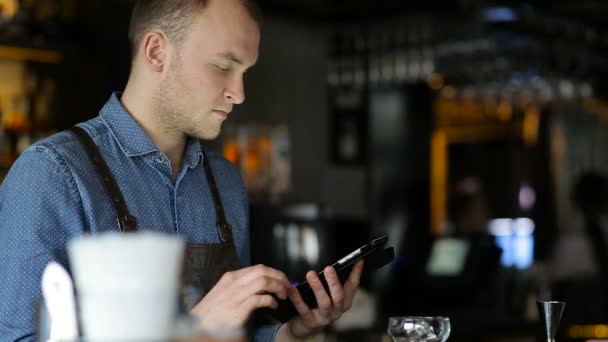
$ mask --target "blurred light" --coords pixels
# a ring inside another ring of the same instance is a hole
[[[293,261],[294,260],[299,260],[301,255],[300,250],[300,233],[297,225],[293,223],[289,223],[286,229],[287,249],[287,254],[289,259]]]
[[[431,225],[433,233],[438,236],[445,231],[446,225],[447,199],[446,188],[447,190],[448,163],[447,148],[448,144],[447,133],[443,130],[436,129],[431,136],[431,221]]]
[[[596,325],[594,329],[594,335],[597,337],[601,337],[603,338],[608,337],[608,326],[604,325]]]
[[[539,128],[540,124],[540,113],[538,108],[533,106],[529,106],[525,111],[524,116],[522,127],[522,133],[523,139],[527,145],[535,145],[538,139]],[[523,209],[528,209],[522,206],[521,206]]]
[[[479,178],[475,177],[465,177],[459,184],[459,185],[464,193],[471,194],[477,193],[481,192],[481,182]]]
[[[496,236],[496,245],[502,250],[501,257],[500,261],[502,266],[507,267],[513,267],[513,252],[512,241],[510,236]]]
[[[321,209],[318,204],[312,203],[303,203],[299,204],[295,204],[289,206],[284,209],[284,214],[289,217],[301,220],[309,220],[307,221],[317,220],[321,215]]]
[[[559,91],[561,96],[565,99],[570,99],[574,98],[575,88],[572,82],[568,80],[561,80],[559,83]]]
[[[235,165],[239,165],[239,148],[236,139],[231,139],[229,138],[225,144],[223,148],[223,154],[225,158]]]
[[[441,94],[444,98],[450,99],[454,99],[456,96],[457,91],[456,90],[454,87],[450,86],[447,86],[443,88]]]
[[[599,324],[595,325],[591,324],[589,325],[577,324],[575,325],[571,325],[567,330],[567,334],[569,338],[578,339],[608,338],[608,325],[604,324]],[[594,341],[599,341],[598,339]]]
[[[498,236],[507,236],[511,235],[511,227],[512,219],[506,218],[497,218],[499,219],[494,219],[489,222],[489,231],[491,235]]]
[[[431,253],[428,261],[426,267],[427,272],[432,275],[449,276],[454,276],[459,274],[463,271],[470,246],[468,241],[462,239],[448,238],[443,238],[434,242],[431,249]]]
[[[278,223],[273,227],[273,235],[275,240],[280,241],[284,239],[285,237],[285,231],[286,229],[282,224]]]
[[[518,236],[515,238],[514,245],[513,261],[512,265],[519,269],[525,269],[531,266],[533,262],[534,248],[534,239],[530,234],[525,236]]]
[[[430,88],[437,91],[441,89],[444,85],[444,79],[442,75],[437,73],[432,73],[429,77],[427,81]]]
[[[511,9],[507,7],[491,7],[483,10],[482,16],[484,21],[491,22],[510,22],[514,21],[518,19],[517,14]]]
[[[503,100],[499,105],[497,109],[497,115],[499,119],[503,121],[507,121],[511,119],[512,113],[512,108],[510,102]]]
[[[12,18],[19,8],[18,2],[15,0],[8,0],[6,1],[0,1],[0,5],[3,7],[3,11],[2,15],[4,18],[2,19],[7,19]]]
[[[580,86],[579,90],[580,94],[583,98],[588,98],[592,96],[593,94],[593,90],[592,86],[588,83],[582,83]]]
[[[529,267],[533,263],[534,245],[534,239],[533,235],[534,229],[534,222],[528,218],[518,218],[514,219],[506,218],[498,218],[490,221],[488,228],[491,234],[495,236],[497,246],[502,249],[501,260],[501,264],[505,267],[514,267],[518,269],[524,269]]]
[[[532,209],[535,203],[535,192],[533,188],[528,185],[524,185],[520,188],[519,195],[519,204],[520,208],[524,210],[528,210]]]
[[[535,225],[533,221],[529,218],[518,218],[514,220],[513,221],[513,231],[515,235],[526,236],[533,234],[535,227]]]
[[[315,265],[319,259],[319,251],[320,249],[318,235],[316,231],[312,226],[304,225],[302,228],[302,244],[303,252],[305,260],[311,265]]]
[[[553,100],[554,96],[554,92],[550,85],[546,85],[542,87],[540,91],[540,96],[543,101],[548,102]]]
[[[422,69],[423,75],[428,75],[432,73],[435,69],[435,65],[432,59],[425,59],[425,60],[422,65]]]
[[[412,61],[411,61],[409,65],[409,74],[412,75],[413,78],[418,78],[422,72],[422,67],[420,63],[416,60]]]

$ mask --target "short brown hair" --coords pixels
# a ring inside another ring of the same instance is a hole
[[[202,11],[207,5],[209,0],[136,0],[132,14],[128,34],[131,47],[132,56],[135,56],[138,48],[145,33],[152,29],[159,29],[178,45],[185,39],[186,33],[188,28],[192,22],[193,14]],[[259,6],[255,0],[241,0],[242,4],[247,10],[249,14],[256,22],[260,27],[262,24],[262,13]],[[226,1],[224,0],[215,0],[218,1]]]

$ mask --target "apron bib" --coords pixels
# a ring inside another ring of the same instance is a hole
[[[232,234],[232,229],[226,219],[223,205],[219,193],[209,162],[201,146],[203,153],[203,166],[213,199],[217,223],[217,228],[220,239],[220,244],[186,244],[182,273],[182,284],[197,287],[197,298],[190,298],[189,303],[192,299],[196,303],[205,296],[226,272],[239,269],[240,266]],[[137,231],[137,220],[129,213],[127,205],[114,177],[94,143],[86,131],[78,126],[70,129],[78,138],[101,178],[117,214],[120,232],[128,233]],[[191,308],[183,308],[187,311]]]

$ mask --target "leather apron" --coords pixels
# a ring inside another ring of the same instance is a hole
[[[231,225],[226,220],[225,213],[209,161],[201,147],[203,154],[203,166],[213,199],[216,216],[216,226],[220,240],[220,244],[187,244],[185,249],[184,262],[182,272],[182,284],[196,288],[195,298],[189,298],[183,309],[188,312],[194,304],[204,297],[226,272],[236,270],[240,268],[239,262],[233,238]],[[116,211],[118,219],[118,225],[121,232],[128,233],[137,231],[137,220],[129,212],[123,196],[113,175],[98,150],[95,144],[86,131],[79,127],[73,127],[71,130],[82,144],[101,178]]]

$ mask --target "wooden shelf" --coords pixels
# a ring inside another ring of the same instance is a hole
[[[63,55],[61,52],[53,50],[45,49],[28,48],[9,45],[4,44],[0,44],[0,59],[10,59],[14,60],[35,62],[55,64],[61,63],[63,59]]]

